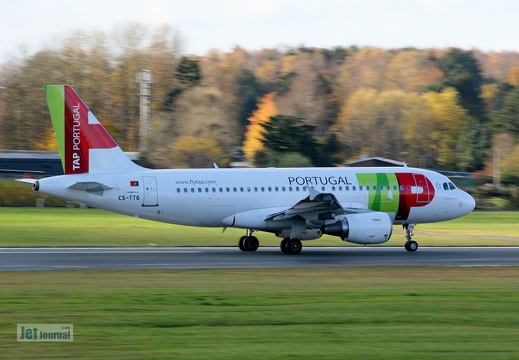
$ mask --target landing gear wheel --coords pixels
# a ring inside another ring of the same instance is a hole
[[[280,250],[281,248],[282,253],[287,254],[288,254],[287,246],[287,242],[291,239],[287,238],[285,238],[281,241],[280,246]]]
[[[407,241],[405,244],[405,249],[408,251],[413,252],[417,250],[418,248],[418,243],[415,241],[410,240],[412,241]]]
[[[244,242],[243,240],[243,244],[246,252],[247,251],[253,252],[257,250],[259,246],[259,239],[254,236],[246,236]]]
[[[252,252],[257,250],[259,246],[259,240],[254,236],[241,236],[238,243],[239,248],[241,251]]]
[[[243,236],[239,238],[238,246],[241,251],[246,251],[245,247],[244,242],[247,237],[248,236]]]
[[[291,254],[295,255],[300,253],[302,249],[302,244],[300,240],[298,239],[294,239],[286,238],[281,242],[280,247],[281,251],[285,254]]]

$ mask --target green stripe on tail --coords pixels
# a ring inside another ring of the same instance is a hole
[[[59,150],[63,168],[65,171],[65,91],[63,85],[44,85],[44,89],[52,121],[53,126],[57,140]]]

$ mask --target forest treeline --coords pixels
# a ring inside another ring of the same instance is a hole
[[[213,50],[202,56],[187,55],[182,52],[183,37],[170,27],[147,28],[139,24],[129,24],[110,32],[78,32],[32,54],[21,55],[0,65],[0,149],[49,149],[56,147],[42,88],[43,84],[60,83],[72,85],[125,151],[137,151],[139,142],[139,90],[135,74],[145,68],[153,73],[148,151],[143,155],[151,165],[159,167],[208,167],[214,162],[224,165],[240,152],[257,166],[331,166],[366,155],[403,160],[412,165],[446,170],[475,171],[492,166],[493,154],[499,149],[502,173],[519,178],[519,109],[519,52],[486,52],[454,48],[438,49],[387,49],[351,46],[326,49],[302,47],[251,51],[238,47],[228,52]]]

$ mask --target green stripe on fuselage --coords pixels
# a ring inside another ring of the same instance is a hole
[[[368,207],[375,211],[380,211],[389,213],[392,212],[396,213],[398,210],[400,197],[398,180],[395,174],[391,173],[362,173],[360,174],[356,174],[358,184],[364,188],[369,187]]]
[[[45,85],[44,89],[53,126],[57,140],[59,150],[63,168],[65,170],[65,131],[65,104],[64,106],[65,98],[65,91],[63,85]]]

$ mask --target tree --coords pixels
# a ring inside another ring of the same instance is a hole
[[[326,94],[330,92],[331,85],[328,82],[328,78],[322,75],[326,65],[325,56],[319,51],[308,51],[303,52],[298,50],[293,59],[291,72],[287,76],[290,80],[289,87],[282,92],[278,92],[277,102],[280,113],[285,115],[299,117],[306,123],[315,127],[318,134],[327,134],[330,124],[330,112],[327,106],[327,99]]]
[[[519,157],[519,144],[515,146],[515,147],[511,153],[506,157],[502,163],[502,171],[504,177],[513,180],[516,184],[519,180],[519,163],[517,160]]]
[[[270,121],[271,117],[277,115],[277,107],[274,100],[276,95],[275,93],[269,93],[262,98],[259,103],[257,108],[248,119],[249,120],[242,148],[246,158],[251,162],[255,162],[255,156],[258,151],[262,150],[264,146],[263,143],[265,130],[264,126]]]
[[[509,69],[507,77],[506,82],[512,86],[516,87],[519,86],[519,66],[516,66]]]
[[[381,90],[385,81],[385,75],[387,67],[391,58],[391,54],[387,51],[377,48],[371,48],[367,47],[359,50],[348,57],[346,59],[340,68],[337,82],[337,86],[335,90],[340,97],[347,98],[354,92],[361,88],[368,88],[377,90]]]
[[[480,66],[472,51],[466,51],[456,48],[452,48],[439,59],[439,68],[443,71],[444,76],[441,82],[441,87],[445,88],[449,87],[453,88],[458,92],[461,106],[465,108],[471,116],[480,119],[484,117],[484,104],[481,98],[481,87],[483,84],[483,79]]]
[[[369,154],[373,156],[385,156],[398,157],[402,151],[410,151],[403,140],[404,128],[414,127],[420,119],[420,110],[417,110],[417,105],[420,101],[418,94],[396,90],[379,92],[373,89],[361,88],[354,92],[344,104],[339,115],[339,119],[334,129],[337,133],[341,142],[348,146],[355,153]]]
[[[459,150],[457,156],[457,169],[463,171],[474,171],[483,169],[485,167],[485,163],[487,152],[491,142],[491,132],[486,124],[469,124],[464,130],[459,141]]]
[[[308,158],[299,153],[295,152],[287,152],[289,153],[284,153],[278,156],[277,166],[285,168],[288,167],[312,167],[312,161]]]
[[[238,85],[237,94],[239,111],[238,118],[239,124],[244,127],[248,124],[247,119],[250,117],[257,106],[257,100],[265,94],[261,85],[257,82],[253,72],[244,67],[238,70]]]
[[[458,159],[458,155],[461,150],[459,141],[463,134],[463,132],[468,126],[473,124],[474,120],[468,114],[467,110],[460,105],[457,91],[452,88],[447,88],[438,93],[431,91],[421,95],[420,116],[411,121],[407,121],[404,125],[404,138],[407,144],[415,143],[420,144],[421,149],[418,155],[423,156],[430,154],[439,164],[452,170],[456,169]]]
[[[313,137],[314,127],[303,123],[301,118],[290,116],[278,115],[270,118],[270,121],[263,125],[265,131],[263,135],[263,144],[265,148],[271,151],[276,155],[286,153],[298,153],[312,160],[319,152],[318,145]]]
[[[184,135],[178,138],[172,148],[173,152],[173,158],[177,167],[184,168],[205,168],[211,166],[213,162],[225,153],[214,138],[201,137],[197,136]]]
[[[504,99],[503,107],[499,110],[492,114],[492,122],[494,126],[494,133],[500,133],[504,132],[509,133],[519,140],[519,86],[517,86],[506,95]]]
[[[183,87],[189,87],[197,85],[201,82],[202,77],[201,70],[199,64],[199,60],[193,57],[189,57],[183,56],[178,64],[175,72],[175,76],[179,81]]]
[[[444,74],[431,59],[429,52],[420,50],[410,49],[405,50],[401,50],[391,58],[386,70],[384,88],[386,90],[391,90],[395,89],[410,92],[422,92],[428,86],[434,84],[438,84]]]

